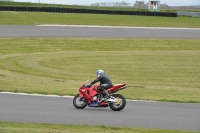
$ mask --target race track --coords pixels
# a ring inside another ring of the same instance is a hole
[[[109,27],[81,26],[54,26],[48,25],[50,26],[0,26],[0,37],[55,37],[76,38],[200,38],[200,27],[199,29],[187,28],[155,28],[135,27]]]
[[[0,121],[22,122],[37,123],[69,124],[92,125],[119,126],[142,128],[172,129],[181,130],[185,130],[200,131],[200,104],[184,103],[170,103],[158,102],[136,101],[127,101],[127,106],[122,111],[118,112],[113,111],[109,108],[92,108],[86,107],[85,109],[79,110],[74,107],[72,103],[72,98],[68,97],[35,96],[29,95],[10,94],[4,93],[0,93]],[[134,27],[104,27],[82,26],[77,27],[75,26],[8,26],[0,26],[0,37],[47,37],[86,38],[157,38],[200,38],[200,29],[188,29],[182,28],[178,29],[170,28],[146,28],[142,27],[138,28]]]
[[[105,108],[95,108],[87,107],[84,109],[77,109],[73,106],[72,102],[73,98],[61,97],[33,96],[27,95],[5,94],[0,93],[0,120],[3,121],[37,123],[65,124],[93,125],[118,126],[142,128],[172,129],[179,130],[187,130],[200,131],[200,104],[184,103],[168,103],[156,102],[134,101],[127,101],[127,106],[121,111],[112,111],[109,107]]]

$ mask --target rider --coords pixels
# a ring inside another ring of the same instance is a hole
[[[103,91],[105,95],[104,97],[107,98],[111,97],[110,96],[108,92],[105,90],[114,86],[113,85],[110,79],[106,73],[102,70],[97,70],[97,74],[96,72],[97,76],[97,78],[88,85],[86,86],[89,87],[90,87],[97,82],[101,81],[100,82],[100,86],[99,84],[98,89]]]

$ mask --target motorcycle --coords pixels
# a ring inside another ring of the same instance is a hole
[[[89,88],[90,87],[86,87],[87,83],[89,83],[89,80],[88,80],[79,88],[79,92],[73,99],[73,105],[78,109],[82,109],[86,107],[86,106],[93,107],[108,107],[108,106],[114,111],[119,111],[123,109],[126,105],[126,100],[124,96],[120,94],[113,94],[117,92],[119,92],[118,91],[126,88],[126,84],[117,84],[110,88],[106,90],[110,95],[110,99],[109,97],[108,99],[103,97],[104,92],[98,89],[98,86],[100,85],[94,85]]]

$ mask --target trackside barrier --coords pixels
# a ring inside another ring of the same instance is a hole
[[[177,13],[161,12],[150,12],[132,11],[127,11],[109,10],[103,10],[85,9],[68,8],[64,8],[48,7],[24,7],[6,6],[0,6],[0,11],[17,11],[34,12],[51,12],[68,13],[82,13],[99,14],[104,14],[121,15],[130,15],[147,16],[152,16],[169,17],[177,17]]]

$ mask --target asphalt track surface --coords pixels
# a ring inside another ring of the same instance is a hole
[[[97,27],[93,26],[62,26],[46,25],[41,26],[37,25],[39,26],[0,26],[0,37],[54,37],[75,38],[181,38],[179,39],[188,38],[200,38],[200,28],[196,29],[192,28],[159,28],[151,27],[153,28],[139,27],[122,27],[114,26],[116,27],[102,26]]]
[[[37,123],[66,124],[91,125],[120,126],[126,127],[147,128],[167,129],[200,131],[200,104],[186,103],[170,103],[158,102],[136,101],[127,101],[127,106],[121,111],[112,111],[109,107],[105,108],[92,108],[88,107],[80,110],[75,108],[72,103],[72,98],[66,97],[37,96],[27,95],[21,95],[0,93],[0,121],[20,122]],[[128,27],[105,27],[83,26],[50,26],[0,26],[0,37],[66,37],[97,38],[173,38],[200,38],[200,29],[178,28],[180,29],[172,28],[160,28]]]
[[[146,128],[168,129],[177,130],[185,130],[200,131],[200,104],[184,103],[170,103],[156,102],[134,101],[127,101],[127,106],[121,111],[112,111],[109,107],[105,108],[97,108],[87,107],[84,109],[77,109],[73,106],[72,102],[73,98],[63,97],[34,96],[27,95],[5,94],[0,93],[0,120],[3,121],[34,123],[66,124],[91,125],[101,125],[118,127],[119,126],[127,127]]]

